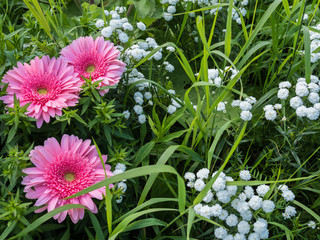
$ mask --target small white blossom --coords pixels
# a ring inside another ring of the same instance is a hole
[[[171,46],[169,46],[165,49],[168,50],[170,52],[175,52],[175,48]]]
[[[220,227],[216,229],[215,229],[214,233],[216,238],[221,239],[225,239],[225,238],[227,235],[227,230],[221,227]]]
[[[274,107],[276,110],[280,110],[282,107],[282,105],[280,104],[275,104]]]
[[[233,214],[229,215],[226,219],[226,224],[231,227],[236,226],[238,223],[238,219],[236,215]]]
[[[124,30],[132,31],[133,30],[133,26],[129,23],[127,22],[122,25],[122,26]]]
[[[142,114],[143,110],[142,106],[139,105],[135,105],[133,109],[134,109],[135,113],[139,115]]]
[[[223,111],[227,108],[225,108],[225,103],[223,102],[219,102],[218,106],[217,107],[217,111]]]
[[[288,89],[284,88],[281,89],[280,88],[277,95],[279,99],[287,99],[289,95],[289,93]]]
[[[238,228],[238,232],[241,234],[248,234],[250,231],[250,226],[248,222],[246,221],[240,221],[237,227]]]
[[[98,28],[102,28],[104,25],[104,21],[100,19],[96,21],[95,26]]]
[[[206,202],[207,203],[211,202],[213,198],[213,194],[211,190],[209,190],[207,194],[203,199],[202,201]]]
[[[126,119],[129,119],[130,116],[130,112],[127,110],[126,110],[122,113]]]
[[[241,170],[239,175],[241,179],[247,181],[251,179],[251,175],[249,171],[247,170]]]
[[[194,186],[195,190],[200,192],[201,191],[202,191],[205,186],[205,184],[203,180],[199,179],[198,178],[195,182]]]
[[[228,214],[229,216],[228,211],[222,209],[221,214],[220,212],[219,219],[221,220],[225,220],[228,216]]]
[[[296,210],[295,208],[291,206],[287,206],[284,213],[282,214],[285,220],[286,219],[287,219],[295,216],[296,214]]]
[[[310,107],[311,108],[307,108],[307,115],[306,113],[307,118],[309,118],[311,120],[317,120],[319,116],[320,113],[319,112],[316,108]]]
[[[176,107],[172,105],[169,105],[167,110],[169,114],[174,114],[172,113],[176,112]]]
[[[163,16],[166,21],[171,21],[173,17],[173,15],[171,13],[165,12],[164,11]]]
[[[307,108],[303,105],[301,106],[299,106],[296,110],[296,112],[297,116],[301,117],[305,117],[307,114]]]
[[[167,11],[168,13],[173,14],[177,11],[176,10],[175,6],[170,5],[172,6],[168,6]]]
[[[113,31],[112,27],[109,26],[104,28],[101,30],[101,35],[106,38],[108,38],[112,35]]]
[[[274,110],[274,106],[269,104],[265,106],[264,105],[263,109],[265,112],[268,111]]]
[[[310,221],[308,224],[308,228],[309,227],[313,229],[317,228],[316,227],[316,225],[314,221]]]
[[[143,22],[139,22],[138,21],[137,26],[140,30],[145,31],[146,30],[146,26]]]
[[[243,212],[241,214],[242,219],[245,221],[251,221],[252,217],[252,214],[250,210]]]
[[[282,197],[287,201],[293,201],[295,197],[294,193],[290,190],[282,190]]]
[[[116,170],[119,170],[123,172],[126,170],[126,165],[121,163],[117,163],[115,167]]]
[[[273,201],[269,200],[264,200],[262,204],[262,208],[264,212],[269,213],[273,211],[275,207],[275,205]]]
[[[186,172],[184,176],[185,179],[190,181],[194,181],[195,179],[195,174],[191,172]]]
[[[264,197],[266,193],[270,190],[270,187],[266,185],[261,185],[259,186],[258,186],[256,190],[259,196]]]
[[[202,179],[207,179],[209,175],[210,172],[209,169],[205,168],[203,168],[199,170],[196,175],[197,175],[197,178]]]
[[[282,82],[280,82],[279,85],[280,90],[282,88],[290,88],[292,86],[290,82],[286,81]]]
[[[254,191],[252,187],[250,186],[245,186],[244,192],[249,200],[250,199],[251,199],[254,194]]]
[[[240,106],[241,101],[239,100],[233,100],[231,104],[232,107],[235,107],[238,106],[236,107]]]
[[[298,96],[296,96],[290,99],[290,106],[295,109],[296,109],[302,105],[303,103],[302,99]]]
[[[252,113],[249,111],[242,111],[240,115],[240,118],[245,121],[250,121],[252,118]]]
[[[127,184],[123,182],[119,182],[118,185],[118,189],[121,189],[123,193],[124,192],[127,190]]]
[[[239,106],[242,111],[250,111],[252,108],[252,106],[249,102],[245,101],[241,101]]]
[[[260,196],[254,195],[249,201],[248,203],[250,207],[254,210],[259,210],[257,209],[261,208],[262,204],[262,198],[258,197]]]
[[[275,110],[269,110],[265,112],[265,117],[267,120],[271,120],[272,121],[276,119],[277,113]]]
[[[146,116],[143,114],[142,114],[138,116],[138,121],[142,124],[144,124],[146,121]]]

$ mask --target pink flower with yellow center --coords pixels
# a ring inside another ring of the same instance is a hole
[[[91,198],[103,199],[103,194],[105,194],[105,187],[93,191],[75,198],[65,200],[63,199],[74,194],[88,187],[105,179],[105,174],[109,177],[113,175],[110,165],[105,164],[106,172],[105,172],[97,151],[94,145],[90,145],[92,141],[88,140],[83,141],[74,135],[63,135],[61,144],[54,138],[49,138],[44,142],[44,146],[38,146],[30,152],[31,161],[36,167],[27,168],[21,171],[28,175],[24,177],[22,183],[25,187],[26,197],[30,199],[37,199],[35,206],[46,205],[34,212],[38,213],[46,210],[49,212],[57,208],[67,204],[80,204],[86,207],[93,213],[97,213],[97,207]],[[64,221],[68,213],[73,222],[77,223],[79,219],[83,219],[84,215],[84,209],[80,208],[78,209],[71,209],[60,213],[54,216],[54,219],[57,219],[59,223]],[[107,155],[102,156],[104,163],[107,159]]]
[[[118,83],[125,69],[126,64],[118,59],[120,55],[120,51],[111,43],[109,41],[105,41],[103,37],[99,37],[94,40],[91,36],[88,37],[81,37],[75,40],[69,45],[62,49],[61,54],[62,58],[69,64],[74,67],[76,73],[90,80],[90,76],[93,82],[101,80],[99,87],[112,86]],[[100,90],[100,94],[103,96],[109,89]]]
[[[61,59],[50,58],[49,56],[43,56],[40,60],[38,56],[33,60],[31,60],[30,65],[26,63],[22,64],[18,63],[16,68],[9,70],[3,78],[1,82],[8,83],[7,93],[8,94],[0,98],[2,101],[10,107],[14,107],[14,94],[20,100],[20,107],[30,103],[27,109],[27,115],[36,119],[37,119],[37,127],[40,128],[44,121],[48,123],[50,121],[50,117],[61,116],[62,114],[62,109],[71,106],[75,106],[78,101],[80,89],[82,83],[72,67],[69,66]]]

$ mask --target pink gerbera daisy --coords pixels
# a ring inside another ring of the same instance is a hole
[[[101,87],[112,86],[118,83],[125,69],[126,64],[119,60],[120,52],[113,44],[108,41],[105,41],[103,37],[99,37],[95,40],[90,36],[88,37],[81,37],[75,40],[69,45],[62,49],[61,54],[62,58],[68,63],[74,67],[76,73],[88,79],[89,79],[91,75],[91,80],[95,82],[96,81],[102,80],[99,85]],[[103,96],[109,89],[100,90],[100,94]]]
[[[2,82],[8,83],[7,93],[8,94],[0,98],[6,104],[10,107],[14,107],[14,94],[20,100],[20,106],[30,103],[27,109],[27,115],[36,119],[37,119],[37,127],[40,128],[44,121],[48,123],[50,120],[50,116],[53,117],[56,115],[62,116],[62,108],[75,105],[78,101],[80,88],[82,83],[72,67],[68,66],[62,59],[51,58],[48,56],[43,56],[40,60],[38,56],[28,64],[24,64],[18,63],[16,68],[9,70],[3,78]]]
[[[81,204],[88,208],[92,213],[97,213],[97,207],[91,198],[102,199],[105,192],[105,187],[93,191],[78,197],[65,200],[63,199],[105,179],[105,172],[97,151],[94,145],[90,145],[90,140],[83,141],[74,135],[62,135],[61,146],[55,138],[50,138],[45,141],[43,146],[38,146],[30,152],[31,160],[36,167],[27,168],[22,171],[28,175],[23,179],[22,184],[26,186],[24,190],[28,199],[37,199],[35,206],[47,205],[35,211],[37,213],[45,210],[49,211],[67,204]],[[60,224],[65,218],[68,213],[74,223],[76,223],[84,217],[84,209],[73,209],[62,212],[54,216],[54,219],[57,219]],[[113,176],[109,165],[105,165],[107,177]],[[104,155],[102,157],[105,163],[108,156]]]

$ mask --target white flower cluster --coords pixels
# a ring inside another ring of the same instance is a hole
[[[320,98],[318,93],[320,90],[320,82],[318,76],[311,75],[311,82],[307,83],[305,78],[301,78],[297,79],[297,84],[295,85],[295,89],[294,93],[290,94],[289,90],[292,86],[290,82],[286,81],[279,84],[279,89],[277,95],[279,99],[284,100],[288,99],[290,95],[290,107],[295,109],[297,117],[306,117],[310,120],[318,120],[320,113],[320,102],[319,104]],[[275,120],[277,116],[277,110],[281,110],[282,106],[281,104],[276,104],[274,105],[267,105],[264,107],[265,115],[266,120]]]
[[[163,16],[163,18],[167,21],[171,21],[173,18],[173,14],[175,14],[176,13],[178,8],[182,9],[187,10],[188,3],[191,2],[193,7],[194,8],[190,10],[196,10],[201,8],[208,7],[213,5],[217,5],[219,2],[219,0],[185,0],[181,1],[177,0],[161,0],[161,5],[162,3],[164,11]],[[248,0],[244,0],[240,1],[234,0],[234,4],[239,10],[241,15],[245,18],[247,11],[244,7],[248,5]],[[239,24],[241,24],[241,20],[239,16],[239,13],[233,7],[232,12],[232,18]],[[219,11],[223,9],[220,7],[218,8],[214,8],[207,10],[203,11],[205,15],[206,14],[209,14],[214,15],[217,11],[219,8]],[[195,12],[192,12],[188,14],[191,18],[196,16]],[[225,0],[221,2],[229,2]]]
[[[315,50],[320,47],[320,33],[316,32],[311,30],[309,30],[310,38],[311,41],[310,42],[311,60],[312,63],[314,63],[320,59],[320,52],[317,52],[316,54]],[[320,22],[317,26],[313,26],[314,29],[320,30]],[[305,54],[305,51],[301,51],[301,53]]]
[[[115,167],[115,171],[114,169],[113,174],[115,175],[125,172],[126,168],[126,165],[121,163],[117,163]],[[117,184],[117,189],[121,191],[122,194],[124,194],[126,192],[127,188],[126,179],[118,183]],[[118,204],[122,202],[123,198],[123,196],[124,195],[120,195],[118,199],[116,201]]]
[[[220,69],[208,69],[208,73],[209,83],[213,83],[214,84],[218,87],[220,87],[222,84],[222,78],[227,77],[229,78],[227,79],[233,79],[239,72],[239,71],[233,68],[231,68],[228,66],[226,66],[224,71]]]
[[[257,186],[256,190],[250,186],[243,186],[241,192],[236,185],[228,185],[227,182],[233,182],[232,178],[221,172],[202,201],[203,202],[194,206],[195,213],[208,219],[215,218],[214,220],[222,226],[225,221],[226,226],[229,230],[223,227],[216,228],[214,234],[217,239],[245,239],[252,240],[269,239],[268,222],[264,219],[256,216],[260,210],[267,214],[273,212],[276,208],[275,204],[272,200],[264,199],[265,195],[270,191],[270,187],[266,185]],[[189,172],[185,173],[184,178],[188,181],[187,186],[198,192],[202,191],[205,187],[207,183],[212,177],[216,176],[217,172],[210,176],[210,172],[206,167],[199,170],[196,174]],[[283,198],[287,201],[293,201],[294,195],[285,184],[278,187],[282,192]],[[283,214],[285,219],[295,215],[295,208],[288,206]],[[242,170],[239,175],[242,180],[251,180],[250,172],[246,170]],[[253,216],[257,217],[255,221]],[[230,233],[235,233],[234,235]]]
[[[285,201],[290,202],[288,201],[293,201],[295,197],[294,193],[290,190],[289,190],[288,186],[284,185],[281,185],[277,188],[283,193],[281,194]],[[293,217],[296,215],[296,211],[294,207],[290,206],[287,206],[284,213],[282,213],[282,217],[283,215],[284,219],[287,219]]]
[[[239,107],[241,109],[240,118],[245,121],[249,121],[252,119],[252,115],[251,110],[253,106],[257,101],[253,96],[246,97],[244,101],[238,100],[233,100],[233,103],[232,101],[231,106],[235,107]]]
[[[159,46],[153,38],[149,37],[144,41],[140,41],[136,44],[133,45],[129,48],[125,50],[124,55],[124,62],[125,62],[129,65],[141,60],[143,58],[147,56],[151,51]],[[163,48],[161,48],[151,56],[148,60],[149,60],[153,59],[157,61],[161,60],[163,56],[162,49]],[[164,62],[165,65],[168,72],[172,72],[175,68],[170,64],[168,62]],[[165,49],[169,52],[173,52],[175,48],[169,47]]]
[[[127,43],[129,39],[129,35],[128,37],[129,32],[133,31],[133,26],[129,23],[127,18],[125,17],[121,18],[121,15],[125,16],[126,9],[125,7],[121,7],[117,6],[115,10],[111,10],[110,12],[106,10],[104,12],[106,16],[106,22],[100,19],[96,21],[96,27],[100,29],[101,29],[101,35],[106,38],[110,38],[112,36],[117,37],[121,43]],[[138,22],[137,27],[139,28],[138,24],[141,25]]]
[[[181,108],[180,102],[179,104],[175,99],[171,98],[171,104],[167,107],[167,111],[169,114],[173,114],[178,108]],[[167,91],[169,92],[169,93],[173,95],[177,94],[176,93],[175,90],[171,89]]]

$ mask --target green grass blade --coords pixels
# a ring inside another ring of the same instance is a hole
[[[232,20],[233,22],[232,16],[233,4],[233,0],[230,0],[229,3],[228,13],[227,20],[226,32],[225,39],[225,54],[228,58],[229,56],[231,51],[231,47],[232,29]]]
[[[285,231],[286,236],[287,240],[295,239],[294,238],[294,237],[292,233],[287,227],[282,224],[274,222],[268,222],[269,224],[274,225],[280,228]]]
[[[317,214],[312,210],[303,204],[295,200],[293,200],[293,203],[300,207],[306,211],[311,215],[320,223],[320,216]]]
[[[190,238],[190,234],[193,222],[195,218],[195,212],[193,208],[191,207],[189,207],[188,211],[188,215],[187,230],[187,240],[191,239]]]
[[[305,62],[305,74],[306,82],[309,83],[310,83],[311,71],[311,55],[310,44],[311,46],[310,40],[310,36],[308,27],[304,26],[303,25],[304,40],[304,44],[305,56],[304,54]]]
[[[98,240],[102,240],[105,239],[102,229],[97,218],[93,213],[89,211],[89,216],[91,220],[91,221],[96,233],[96,237]]]
[[[118,235],[122,232],[126,230],[127,226],[135,219],[140,217],[146,214],[155,212],[166,211],[177,211],[177,209],[165,208],[153,208],[155,209],[151,209],[140,211],[142,212],[135,213],[129,216],[124,219],[116,226],[114,230],[109,237],[108,240],[115,240]]]
[[[70,209],[81,208],[86,208],[82,205],[78,204],[69,204],[55,209],[51,211],[40,217],[24,229],[18,234],[10,239],[14,239],[22,236],[30,232],[38,227],[45,222],[50,219],[57,214]]]

